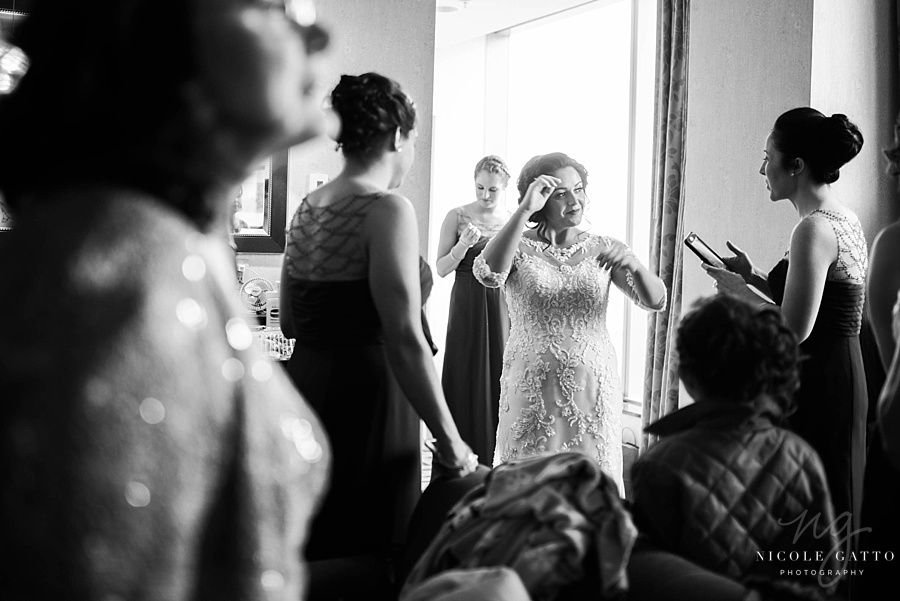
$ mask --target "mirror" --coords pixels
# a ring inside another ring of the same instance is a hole
[[[238,188],[233,201],[232,234],[238,252],[261,253],[282,253],[284,249],[286,222],[288,150],[283,150],[273,155],[260,164],[246,180]]]
[[[28,2],[21,2],[20,10],[16,10],[16,3],[3,1],[0,5],[0,93],[9,92],[23,72],[22,67],[22,55],[20,50],[6,42],[9,38],[15,25],[26,14],[20,11],[28,8]],[[12,227],[12,217],[0,193],[0,232],[9,231]]]

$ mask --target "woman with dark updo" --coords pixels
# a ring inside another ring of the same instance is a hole
[[[809,107],[789,110],[778,118],[768,138],[760,174],[765,177],[772,202],[788,198],[800,215],[785,256],[767,275],[755,267],[747,254],[728,241],[727,245],[736,255],[725,259],[728,270],[704,265],[721,291],[739,296],[757,304],[768,304],[748,288],[749,284],[770,296],[779,305],[786,321],[798,337],[804,358],[801,369],[801,385],[796,398],[797,411],[790,417],[790,427],[808,441],[823,459],[837,516],[849,511],[858,523],[865,456],[867,392],[859,339],[868,259],[866,240],[857,215],[841,203],[830,184],[838,180],[840,168],[858,154],[864,142],[861,132],[842,114],[827,116]]]
[[[478,462],[459,435],[443,395],[422,327],[416,217],[410,200],[389,191],[401,185],[413,162],[416,137],[416,112],[412,102],[395,81],[373,72],[357,76],[344,75],[331,94],[331,105],[342,122],[338,143],[347,162],[338,176],[303,199],[290,224],[282,273],[281,326],[285,335],[297,340],[287,371],[321,418],[333,447],[332,484],[311,533],[306,557],[316,560],[364,556],[385,560],[400,517],[397,506],[413,507],[418,491],[418,422],[400,434],[388,432],[406,409],[393,377],[436,439],[436,459],[439,467],[455,475],[473,472]]]

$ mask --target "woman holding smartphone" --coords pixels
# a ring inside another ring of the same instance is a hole
[[[861,132],[842,114],[827,116],[806,106],[786,112],[777,119],[767,141],[760,173],[765,177],[771,201],[791,200],[800,218],[793,231],[786,256],[767,274],[756,268],[747,254],[729,241],[728,246],[736,255],[723,258],[728,270],[704,264],[706,272],[716,280],[718,291],[736,295],[758,304],[767,304],[747,286],[751,285],[773,298],[801,343],[802,361],[801,386],[796,397],[797,410],[790,418],[790,426],[814,447],[823,460],[837,517],[849,511],[858,524],[865,457],[867,393],[859,338],[868,260],[866,240],[857,215],[841,203],[830,184],[838,180],[840,168],[856,156],[864,143]]]

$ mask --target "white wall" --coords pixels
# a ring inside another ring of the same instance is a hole
[[[684,175],[684,231],[694,231],[721,253],[726,252],[725,241],[729,239],[749,253],[759,267],[767,269],[776,263],[786,250],[796,214],[788,201],[774,204],[769,201],[763,177],[759,175],[765,141],[775,119],[782,111],[809,103],[812,48],[813,0],[755,0],[751,2],[696,0],[691,1],[686,160]],[[685,255],[683,294],[685,311],[699,297],[713,293],[712,282],[689,251]]]
[[[860,128],[865,141],[860,154],[841,170],[841,177],[833,186],[842,201],[854,210],[860,218],[869,244],[884,225],[898,216],[896,182],[885,175],[885,161],[881,150],[893,144],[893,126],[898,101],[897,72],[897,41],[895,37],[896,3],[877,0],[852,1],[840,0],[815,0],[813,18],[811,97],[810,105],[828,114],[844,113]]]
[[[473,180],[475,163],[485,154],[485,136],[486,88],[496,85],[485,80],[485,66],[487,58],[486,38],[482,36],[474,39],[438,49],[435,55],[434,82],[434,135],[431,208],[432,216],[428,261],[434,266],[441,222],[449,210],[473,200],[474,190]],[[434,338],[440,352],[436,359],[439,369],[442,364],[450,294],[454,277],[453,273],[442,279],[434,271],[435,284],[428,308],[428,317]]]
[[[416,105],[418,137],[415,162],[404,184],[398,191],[409,198],[415,206],[419,225],[420,252],[427,253],[430,211],[432,126],[434,67],[435,4],[420,0],[316,0],[319,20],[331,33],[329,60],[332,77],[325,87],[328,91],[337,83],[341,74],[359,74],[372,70],[395,79],[413,99]],[[344,164],[333,140],[322,138],[291,149],[289,163],[287,221],[289,222],[300,201],[307,191],[308,176],[312,173],[324,173],[334,178]],[[278,279],[282,255],[242,254],[238,257],[265,278]]]

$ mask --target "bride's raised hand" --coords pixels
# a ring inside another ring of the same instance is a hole
[[[541,210],[554,189],[560,184],[562,180],[556,177],[548,175],[538,175],[528,187],[519,206],[530,215]]]
[[[724,257],[723,260],[728,270],[741,275],[746,281],[754,272],[754,267],[748,255],[730,241],[726,241],[727,247],[736,255],[732,257]]]

